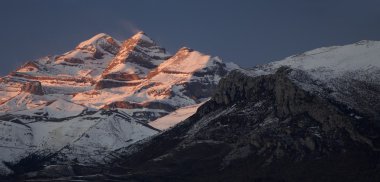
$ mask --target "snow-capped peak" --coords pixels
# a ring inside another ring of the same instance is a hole
[[[141,31],[137,33],[133,36],[132,35],[132,39],[145,41],[150,43],[154,43],[154,41],[149,37],[144,33],[146,32]]]
[[[110,36],[104,33],[100,33],[87,40],[80,43],[76,48],[78,50],[86,50],[92,52],[101,51],[99,52],[104,52],[104,51],[108,52],[112,54],[116,54],[121,45],[121,43]]]
[[[192,73],[206,69],[205,70],[215,69],[222,65],[225,66],[225,69],[230,70],[236,69],[240,68],[237,65],[233,64],[226,64],[218,57],[213,57],[209,55],[206,55],[200,52],[190,48],[186,47],[181,47],[183,48],[179,49],[175,55],[161,64],[159,66],[157,70],[160,71],[168,72],[185,73]]]
[[[380,57],[379,49],[380,47],[380,42],[372,41],[360,41],[360,42],[353,44],[342,46],[325,47],[309,51],[299,55],[288,58],[282,62],[294,62],[297,66],[301,66],[306,69],[314,69],[320,67],[324,67],[332,69],[339,71],[345,71],[356,70],[361,68],[376,67],[380,68],[380,62],[378,58]]]
[[[194,50],[188,47],[183,47],[179,49],[178,52],[190,52],[194,51]]]
[[[80,43],[77,47],[77,48],[81,49],[79,48],[84,48],[91,45],[94,45],[100,40],[102,39],[113,38],[108,35],[104,33],[100,33],[87,40]]]
[[[108,66],[103,73],[103,78],[110,79],[111,77],[114,79],[117,77],[122,79],[118,81],[126,81],[126,75],[129,75],[127,80],[133,79],[146,77],[149,72],[171,56],[171,55],[167,53],[165,49],[160,46],[150,38],[143,32],[141,31],[125,41],[123,43],[118,53]]]
[[[321,77],[322,74],[331,78],[336,77],[348,72],[353,72],[361,70],[376,70],[380,69],[380,63],[379,59],[380,55],[380,41],[361,41],[357,43],[341,46],[324,47],[305,52],[301,54],[292,56],[280,61],[273,62],[263,66],[259,66],[253,70],[254,75],[261,74],[267,74],[271,73],[281,66],[287,66],[294,69],[302,70],[317,74],[316,76]]]

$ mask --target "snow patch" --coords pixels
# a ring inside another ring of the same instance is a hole
[[[149,123],[151,126],[160,130],[165,130],[170,128],[183,121],[195,113],[197,110],[204,102],[202,102],[202,103],[194,105],[183,107],[167,115]]]

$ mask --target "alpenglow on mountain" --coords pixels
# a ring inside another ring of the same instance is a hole
[[[363,41],[351,45],[320,48],[279,61],[257,66],[251,69],[238,69],[230,72],[220,80],[210,99],[193,107],[192,105],[181,108],[152,122],[158,126],[187,118],[178,115],[192,113],[188,110],[201,105],[194,114],[170,129],[126,146],[107,152],[100,162],[93,163],[74,160],[70,163],[65,162],[80,151],[82,143],[88,143],[99,130],[93,130],[78,143],[72,144],[51,157],[41,158],[37,156],[22,159],[18,164],[8,166],[15,171],[18,179],[42,180],[121,181],[272,181],[369,181],[380,181],[380,104],[380,42],[372,41]],[[128,116],[125,110],[103,110],[86,118],[101,118],[120,121],[126,120]],[[164,70],[173,75],[173,70],[162,63],[148,76]],[[167,63],[171,63],[182,56],[172,56]],[[197,78],[209,77],[203,71]],[[20,122],[13,121],[14,126]],[[96,145],[90,145],[94,150]]]
[[[380,181],[380,41],[362,41],[354,44],[320,48],[270,63],[256,66],[250,69],[243,69],[231,63],[223,63],[219,58],[207,56],[188,48],[182,48],[174,55],[169,54],[143,33],[139,33],[122,43],[104,34],[100,34],[82,43],[74,50],[65,54],[29,62],[1,80],[1,112],[0,121],[1,173],[5,180],[58,181],[163,181],[250,181],[271,182],[338,181],[367,182]]]
[[[101,33],[81,43],[73,50],[61,55],[51,56],[28,62],[0,80],[0,174],[7,175],[21,172],[16,166],[30,161],[22,167],[26,167],[35,161],[52,158],[63,163],[77,163],[91,165],[103,162],[103,158],[111,152],[156,134],[161,130],[169,128],[194,113],[200,104],[208,100],[212,95],[220,79],[232,70],[241,68],[232,63],[225,63],[219,58],[206,55],[189,48],[182,48],[172,55],[150,38],[144,32],[139,32],[127,40],[121,42],[108,35]],[[163,117],[171,118],[171,122],[157,120]],[[181,116],[175,115],[182,112]]]

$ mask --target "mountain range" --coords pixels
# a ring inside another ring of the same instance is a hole
[[[27,63],[1,80],[1,119],[2,173],[11,175],[9,179],[34,180],[89,181],[304,181],[380,181],[380,41],[363,41],[350,45],[319,48],[278,61],[243,69],[232,63],[223,63],[220,58],[208,56],[188,48],[182,48],[172,56],[141,32],[121,43],[102,33],[78,45],[76,49],[60,56],[50,57]]]

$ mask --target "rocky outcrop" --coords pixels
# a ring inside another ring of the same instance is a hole
[[[111,80],[105,79],[107,80],[101,80],[97,82],[94,89],[96,90],[100,90],[108,88],[124,87],[129,86],[136,86],[140,84],[142,82],[126,82]]]
[[[78,64],[82,64],[85,62],[83,60],[76,58],[64,58],[64,61],[69,63]]]
[[[44,76],[35,76],[27,74],[17,72],[13,72],[9,75],[13,77],[8,77],[7,79],[12,80],[12,78],[16,78],[19,77],[24,78],[29,80],[33,80],[32,82],[36,80],[41,81],[63,81],[81,83],[87,83],[94,84],[95,82],[92,78],[80,77],[67,77],[61,76],[63,77]]]
[[[141,79],[137,76],[139,75],[134,74],[124,73],[120,73],[118,74],[109,74],[103,77],[105,79],[110,79],[120,81],[131,81],[137,80]]]
[[[175,108],[169,104],[162,103],[158,102],[154,102],[138,103],[132,103],[125,101],[117,101],[119,102],[114,102],[103,107],[103,109],[113,109],[117,108],[130,109],[142,108],[153,109],[161,109],[169,112],[175,110]]]
[[[37,81],[33,81],[29,82],[25,83],[26,84],[22,87],[22,91],[24,92],[26,92],[36,95],[44,95],[44,92],[42,87],[41,82]]]
[[[169,104],[158,102],[135,103],[131,103],[127,101],[117,101],[119,102],[114,102],[103,107],[102,109],[108,110],[117,109],[128,109],[135,110],[137,111],[133,112],[132,116],[137,119],[141,119],[141,121],[147,122],[152,121],[167,114],[176,110],[176,108]],[[158,113],[149,111],[150,109],[155,110],[160,110],[162,111]],[[140,110],[137,109],[142,109]]]
[[[41,70],[40,64],[39,66],[36,62],[30,61],[28,62],[21,66],[22,67],[17,70],[23,70],[21,69],[26,68],[29,70],[27,71]]]

